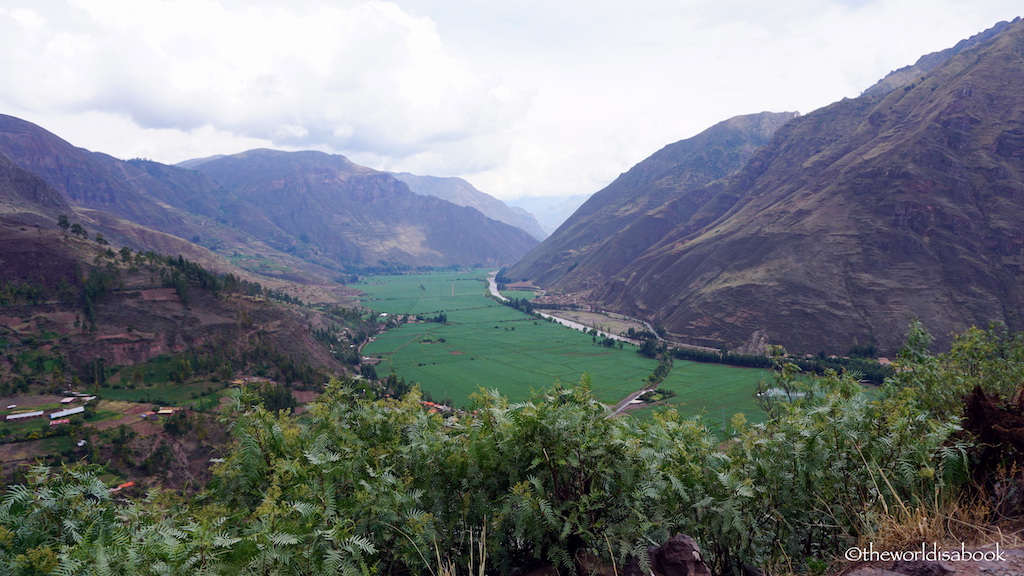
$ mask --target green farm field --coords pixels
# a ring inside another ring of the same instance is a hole
[[[754,395],[759,383],[763,381],[771,382],[771,375],[767,370],[735,367],[715,364],[676,360],[670,374],[658,387],[674,391],[676,396],[666,399],[663,403],[672,405],[680,413],[689,415],[702,414],[711,420],[721,423],[727,423],[735,413],[744,413],[749,421],[761,421],[765,413],[758,407]]]
[[[471,273],[373,277],[358,287],[371,296],[362,304],[383,313],[433,316],[444,311],[448,321],[446,325],[434,322],[412,322],[389,331],[364,348],[363,355],[383,357],[376,373],[383,375],[393,372],[408,380],[418,382],[438,402],[448,396],[456,406],[468,404],[470,394],[481,388],[496,388],[513,401],[527,399],[532,391],[548,387],[557,381],[574,384],[586,373],[592,376],[594,393],[601,401],[615,403],[643,386],[643,381],[656,367],[656,362],[635,354],[635,347],[605,348],[594,344],[591,336],[528,315],[500,304],[485,296],[485,270]]]
[[[448,397],[456,407],[469,404],[469,395],[481,388],[496,389],[513,401],[528,399],[532,391],[550,387],[554,382],[576,383],[584,373],[591,376],[594,396],[605,403],[615,403],[643,387],[646,379],[657,365],[656,361],[640,356],[633,345],[625,344],[623,349],[597,346],[590,335],[542,320],[497,303],[485,295],[487,271],[370,277],[357,287],[367,294],[361,304],[382,313],[433,316],[444,311],[449,323],[411,322],[388,331],[363,348],[363,355],[382,358],[376,372],[382,376],[391,373],[418,383],[436,402]],[[736,412],[759,412],[752,396],[759,381],[770,376],[767,371],[736,368],[727,366],[677,361],[670,377],[661,385],[678,393],[669,402],[682,413],[729,419]]]

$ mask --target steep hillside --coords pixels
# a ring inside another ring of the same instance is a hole
[[[901,343],[909,320],[918,318],[946,345],[952,332],[998,320],[1022,329],[1024,242],[1024,84],[1024,24],[1019,19],[932,67],[931,72],[881,96],[871,94],[837,103],[787,123],[737,174],[659,206],[656,213],[676,222],[608,281],[595,285],[549,283],[566,291],[577,291],[599,305],[639,315],[663,325],[683,340],[715,346],[752,347],[771,341],[801,351],[845,352],[852,344],[874,344],[889,352]]]
[[[356,165],[343,157],[317,152],[282,152],[267,150],[255,150],[190,165],[217,184],[221,192],[236,200],[224,204],[230,223],[263,239],[274,248],[286,252],[333,259],[336,265],[374,266],[379,264],[428,265],[496,265],[515,261],[536,244],[535,240],[522,230],[488,218],[475,209],[455,205],[439,198],[417,195],[392,175]],[[259,218],[245,216],[252,210]]]
[[[606,283],[665,234],[706,201],[707,192],[694,195],[702,186],[738,171],[757,148],[767,143],[779,126],[795,117],[795,113],[765,113],[737,117],[718,124],[691,138],[667,146],[622,175],[604,189],[591,196],[559,229],[508,272],[510,277],[527,278],[543,286],[565,291],[586,290]],[[665,210],[664,205],[672,200],[677,202],[673,210]]]
[[[187,214],[182,214],[166,203],[166,199],[156,199],[145,186],[144,175],[112,157],[78,148],[36,125],[10,116],[0,115],[0,152],[22,168],[40,177],[75,205],[105,211],[151,228],[186,238],[190,237],[202,227]]]
[[[457,205],[475,208],[488,217],[522,229],[538,240],[542,240],[549,235],[542,229],[535,216],[525,211],[513,209],[500,200],[480,191],[464,179],[455,177],[420,176],[408,173],[393,173],[397,179],[407,184],[412,191],[418,194],[438,197]]]
[[[20,168],[7,157],[0,155],[0,202],[0,215],[11,217],[18,215],[23,218],[35,215],[51,223],[61,214],[71,214],[73,210],[60,194],[43,180],[31,173]]]
[[[214,278],[186,260],[175,259],[174,263],[152,253],[122,253],[58,230],[55,224],[28,224],[0,216],[0,279],[0,343],[6,353],[0,363],[0,397],[17,390],[59,389],[75,380],[94,381],[97,362],[103,366],[103,378],[120,373],[123,382],[134,367],[163,358],[185,357],[227,370],[223,377],[268,363],[271,371],[287,383],[309,380],[308,385],[320,384],[331,374],[343,373],[342,365],[326,346],[313,339],[313,328],[332,324],[317,314],[224,287],[212,290],[206,280]],[[46,367],[58,367],[62,375],[50,374]]]

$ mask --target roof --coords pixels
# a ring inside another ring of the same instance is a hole
[[[85,407],[80,406],[51,413],[50,416],[51,420],[54,419],[61,418],[75,414],[83,413],[85,411]]]
[[[41,416],[45,413],[41,409],[40,411],[26,412],[18,413],[14,414],[10,414],[6,416],[6,420],[14,420],[32,417]]]

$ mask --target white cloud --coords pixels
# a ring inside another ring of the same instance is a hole
[[[7,0],[0,11],[0,111],[31,120],[81,146],[125,157],[143,156],[167,162],[258,147],[335,151],[371,167],[464,177],[496,197],[590,193],[666,144],[690,136],[730,116],[767,110],[807,112],[841,98],[854,96],[888,72],[1018,14],[1017,0],[797,0],[782,3],[757,0],[559,0],[523,0],[500,3],[471,0],[134,0]]]
[[[207,127],[288,147],[318,147],[398,158],[421,153],[436,145],[498,130],[507,122],[497,80],[472,74],[455,56],[447,53],[431,19],[411,15],[394,4],[373,1],[347,4],[312,3],[293,10],[286,4],[223,4],[210,0],[141,0],[133,2],[50,2],[40,14],[29,1],[0,17],[0,48],[6,53],[21,51],[20,57],[0,59],[0,72],[6,80],[0,99],[5,106],[39,113],[100,112],[125,116],[143,129],[175,129],[188,132]]]

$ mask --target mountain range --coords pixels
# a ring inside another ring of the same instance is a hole
[[[920,320],[942,346],[966,327],[1000,321],[1015,330],[1024,329],[1024,229],[1024,22],[1017,18],[889,75],[859,97],[841,101],[802,116],[765,114],[734,118],[690,139],[669,146],[636,166],[585,203],[569,220],[507,273],[510,278],[528,280],[549,291],[548,298],[575,301],[644,318],[664,327],[678,341],[754,352],[773,342],[795,351],[844,353],[855,344],[872,344],[891,352],[902,343],[909,321]]]
[[[887,76],[860,95],[806,114],[765,112],[728,119],[691,138],[666,146],[594,194],[547,239],[537,220],[500,203],[463,180],[380,172],[328,153],[258,150],[191,160],[175,166],[140,159],[124,160],[78,148],[35,124],[0,115],[0,208],[8,225],[45,227],[64,214],[118,246],[180,256],[214,271],[237,273],[248,279],[327,285],[356,272],[433,266],[512,265],[505,275],[537,284],[553,302],[578,302],[639,317],[661,326],[677,341],[754,352],[771,342],[797,351],[842,353],[857,344],[871,344],[886,352],[899,347],[909,321],[921,320],[943,346],[967,326],[1001,322],[1014,329],[1023,328],[1024,191],[1024,22],[1005,22]],[[4,265],[9,279],[28,273]],[[14,250],[7,246],[2,258],[10,264]]]
[[[0,116],[0,155],[43,179],[79,210],[88,211],[96,226],[107,231],[111,239],[136,248],[149,248],[113,223],[119,220],[178,237],[240,262],[255,262],[253,271],[274,274],[274,270],[291,270],[282,276],[294,279],[336,277],[338,271],[384,266],[502,265],[512,263],[537,244],[537,239],[522,229],[488,217],[476,209],[414,192],[394,175],[358,166],[342,156],[316,152],[287,152],[260,150],[188,161],[177,167],[141,159],[124,160],[78,148],[40,127],[10,116]],[[264,265],[270,259],[280,265]]]

